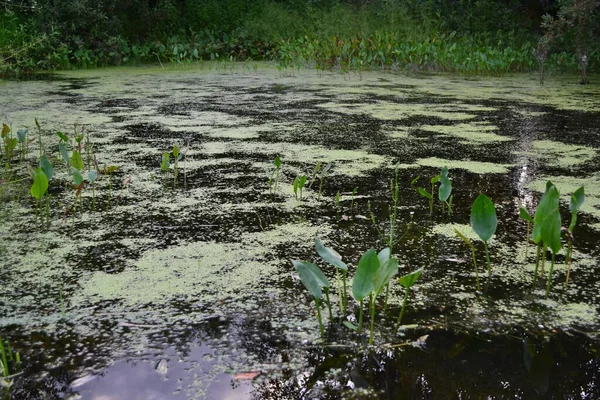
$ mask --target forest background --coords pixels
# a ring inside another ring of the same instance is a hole
[[[374,68],[423,71],[449,71],[473,74],[494,74],[536,70],[543,66],[547,69],[582,73],[597,72],[600,67],[600,0],[245,0],[0,0],[0,74],[113,65],[151,63],[189,63],[206,60],[255,62],[261,60],[272,60],[281,68],[313,67],[321,70],[334,69],[348,70]]]

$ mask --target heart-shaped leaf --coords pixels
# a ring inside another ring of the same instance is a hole
[[[80,153],[76,150],[74,150],[71,157],[71,165],[76,169],[80,171],[84,169],[83,161]]]
[[[48,188],[48,179],[46,175],[41,168],[37,168],[34,173],[33,178],[33,182],[32,186],[30,190],[31,195],[38,200],[41,200]]]
[[[398,260],[394,258],[388,258],[386,262],[380,265],[374,278],[374,292],[376,296],[380,294],[383,289],[398,272]]]
[[[364,253],[359,261],[356,272],[353,279],[352,290],[353,296],[359,303],[373,291],[374,285],[374,278],[379,267],[379,262],[377,254],[373,248]]]
[[[347,271],[348,267],[342,260],[341,255],[331,248],[325,247],[318,237],[316,238],[315,245],[316,250],[320,257],[327,262],[332,265],[342,270]]]
[[[411,288],[421,275],[424,269],[423,267],[420,268],[410,273],[399,278],[399,283],[404,287],[408,289]]]
[[[492,201],[484,194],[480,194],[472,205],[471,212],[470,221],[474,231],[475,231],[482,241],[486,242],[489,241],[492,236],[495,232],[497,227],[497,219],[495,207]]]
[[[329,282],[320,269],[315,265],[309,262],[292,260],[293,265],[298,273],[303,284],[315,298],[319,299],[323,296],[321,287],[329,287]]]
[[[40,157],[39,167],[44,171],[44,172],[48,179],[49,180],[51,180],[54,174],[54,170],[52,165],[47,156],[45,154]]]

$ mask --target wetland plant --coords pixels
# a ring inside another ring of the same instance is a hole
[[[8,341],[4,342],[0,339],[0,369],[1,373],[0,382],[0,388],[6,388],[8,389],[12,386],[13,378],[21,374],[21,361],[19,352],[14,352]]]
[[[114,172],[119,168],[116,166],[112,165],[110,166],[104,166],[103,173],[105,175],[109,175],[109,191],[108,198],[105,211],[108,212],[110,209],[110,204],[112,196],[112,184],[113,176]]]
[[[179,146],[176,143],[173,147],[172,151],[173,155],[173,174],[174,180],[173,185],[174,189],[177,185],[178,171],[178,163],[181,159],[183,156],[183,154],[181,154]]]
[[[1,135],[3,143],[3,147],[5,159],[5,164],[6,168],[10,168],[10,163],[13,157],[14,150],[16,149],[18,141],[17,138],[13,137],[11,128],[7,125],[3,124]]]
[[[48,189],[49,183],[48,178],[46,174],[40,166],[32,173],[33,181],[30,191],[31,195],[36,199],[36,217],[40,215],[41,205],[42,200]]]
[[[279,156],[280,155],[276,155],[273,161],[274,168],[275,167],[270,177],[268,182],[269,184],[270,191],[274,196],[277,192],[277,191],[279,179],[281,168],[281,160]]]
[[[359,311],[358,332],[362,332],[363,316],[363,300],[366,298],[370,298],[375,286],[375,279],[379,266],[379,261],[378,256],[374,249],[370,249],[362,255],[357,266],[352,285],[352,292],[354,299],[359,303]]]
[[[309,187],[310,189],[318,176],[319,182],[319,186],[318,199],[319,201],[322,194],[322,189],[324,180],[328,173],[331,169],[333,165],[332,163],[328,163],[323,168],[320,160],[315,166]]]
[[[566,234],[568,245],[566,257],[566,261],[568,266],[566,276],[565,285],[568,285],[569,280],[572,261],[572,245],[574,241],[574,229],[577,222],[577,212],[581,207],[585,200],[585,196],[584,187],[582,186],[573,193],[571,194],[571,198],[570,202],[569,209],[571,213],[571,220],[568,228]]]
[[[452,209],[453,195],[451,195],[452,191],[452,183],[448,177],[449,171],[445,165],[442,170],[439,176],[441,184],[438,190],[438,197],[442,204],[443,209],[444,208],[444,203],[447,207],[449,217],[452,213]]]
[[[331,318],[331,307],[329,303],[328,296],[329,282],[320,269],[315,265],[309,262],[292,260],[293,265],[298,273],[303,284],[312,295],[315,301],[320,331],[322,338],[325,333],[321,313],[321,301],[323,297],[323,293],[325,292]]]
[[[434,212],[433,211],[433,201],[434,197],[435,185],[440,179],[440,175],[436,175],[430,179],[431,187],[431,193],[429,192],[425,189],[421,187],[418,187],[418,192],[424,197],[428,199],[429,199],[429,205],[430,213]],[[417,178],[412,182],[416,182]]]
[[[544,251],[548,246],[552,252],[552,257],[551,266],[546,286],[546,297],[548,297],[551,288],[553,271],[555,263],[555,257],[562,247],[561,238],[561,218],[559,210],[559,205],[560,195],[558,189],[551,182],[547,182],[546,190],[536,210],[534,217],[533,237],[534,241],[538,242],[538,255],[539,253],[539,245],[540,239],[543,244]],[[537,279],[537,262],[536,267],[535,275]]]
[[[302,176],[297,176],[294,180],[293,185],[293,189],[295,197],[298,200],[302,200],[302,192],[305,185],[307,181],[307,176],[305,175],[300,175]]]
[[[340,301],[340,313],[345,316],[347,305],[347,285],[346,280],[348,268],[346,264],[342,260],[341,255],[331,248],[324,246],[320,239],[316,237],[315,244],[315,248],[320,257],[325,261],[335,267],[336,279]],[[340,282],[339,275],[339,271],[342,271],[342,282]]]
[[[488,269],[488,279],[491,275],[491,264],[488,246],[488,242],[495,232],[497,227],[497,219],[495,207],[492,201],[485,194],[480,194],[474,202],[471,209],[470,222],[472,227],[475,232],[484,243],[486,258]]]
[[[410,292],[412,287],[422,274],[424,268],[422,267],[410,273],[399,278],[399,282],[405,289],[405,294],[403,302],[396,324],[394,331],[394,334],[397,334],[407,305]]]
[[[20,154],[20,158],[22,162],[25,157],[25,156],[28,152],[28,142],[27,138],[28,130],[26,129],[21,129],[17,131],[17,141],[19,146]]]

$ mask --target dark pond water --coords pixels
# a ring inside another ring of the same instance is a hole
[[[264,68],[255,71],[238,64],[223,71],[216,66],[184,69],[116,69],[64,74],[45,81],[1,82],[0,118],[16,130],[27,125],[31,141],[24,161],[13,160],[13,168],[2,176],[0,337],[20,353],[23,373],[11,379],[12,388],[0,392],[15,399],[83,398],[89,399],[339,399],[600,398],[598,243],[600,239],[600,87],[576,85],[574,77],[556,77],[541,88],[534,76],[470,79],[446,75],[410,76],[382,73],[343,75],[306,72],[290,76]],[[339,316],[337,295],[332,296],[334,316],[321,339],[313,303],[294,272],[290,259],[314,260],[334,282],[336,273],[319,261],[314,249],[315,235],[339,252],[353,271],[361,255],[369,248],[383,249],[389,228],[390,182],[397,167],[400,190],[397,227],[404,238],[393,248],[402,275],[424,266],[425,272],[414,287],[400,333],[392,333],[404,293],[397,283],[392,286],[388,308],[377,305],[374,346],[341,323],[357,320],[358,306]],[[526,223],[517,217],[520,204],[533,212],[548,179],[565,195],[561,207],[563,225],[569,225],[568,194],[584,184],[587,199],[579,215],[570,284],[564,287],[566,271],[564,249],[557,257],[550,297],[545,296],[546,275],[534,283],[535,250],[525,246]],[[84,125],[92,147],[82,153],[86,170],[93,164],[118,166],[112,177],[101,175],[94,188],[84,188],[79,206],[67,170],[58,153],[56,130],[74,136]],[[50,182],[50,227],[39,225],[27,183],[12,182],[26,176],[25,164],[35,165],[40,152],[34,118],[42,125],[41,142],[55,165],[56,175]],[[495,202],[500,225],[490,244],[493,274],[487,279],[482,245],[468,226],[471,203],[482,192]],[[415,188],[426,187],[443,166],[449,166],[454,196],[453,215],[447,215],[436,200],[433,211]],[[317,162],[334,164],[319,193],[319,180],[296,200],[291,182],[300,174],[311,176]],[[161,156],[178,143],[186,155],[178,163],[178,176],[161,170]],[[456,227],[476,243],[482,291],[477,293],[470,249],[453,233]],[[276,154],[283,164],[276,195],[271,194],[268,181]]]

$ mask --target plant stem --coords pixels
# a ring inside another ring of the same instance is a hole
[[[486,255],[486,259],[488,267],[488,277],[492,276],[491,275],[491,264],[488,247],[487,241],[484,241],[484,247]]]
[[[568,285],[572,261],[571,255],[572,257],[572,242],[570,238],[569,237],[567,253],[566,257],[566,261],[568,265],[568,269],[567,271],[565,283],[565,287]]]
[[[342,293],[342,284],[339,276],[339,272],[337,268],[336,269],[336,281],[339,298],[340,314],[341,315],[345,314],[344,313],[344,307],[343,303],[344,301]]]
[[[551,267],[550,269],[546,287],[546,299],[548,298],[551,287],[552,281],[552,275],[555,262],[555,254],[553,251],[552,256]]]
[[[370,298],[370,330],[369,345],[372,345],[373,343],[374,321],[375,319],[375,297],[373,294]]]
[[[471,248],[472,252],[472,256],[473,260],[475,273],[476,279],[477,291],[481,291],[480,286],[479,278],[478,274],[478,270],[476,261],[475,250],[474,248]]]
[[[538,273],[540,257],[541,247],[541,243],[539,243],[537,244],[536,255],[536,262],[534,274],[534,285],[537,281]]]
[[[347,311],[347,283],[346,281],[347,271],[343,271],[342,273],[343,287],[343,315],[345,315]]]
[[[324,328],[323,324],[322,319],[320,308],[320,303],[319,299],[315,297],[314,299],[315,299],[316,306],[318,319],[321,336],[322,337],[324,337]]]
[[[331,305],[329,297],[329,290],[327,287],[324,291],[326,299],[329,315],[329,320],[333,322],[333,318]]]
[[[530,223],[531,222],[527,221],[527,226],[526,243],[526,251],[525,258],[527,261],[528,255],[529,242],[530,230]]]
[[[359,333],[362,332],[363,316],[363,302],[361,299],[360,303],[359,312],[359,320],[358,325],[359,323],[358,331]]]
[[[402,318],[408,301],[409,291],[410,293],[410,288],[406,288],[405,295],[402,307],[398,317],[394,331],[394,335],[396,335],[398,331],[401,324]]]

